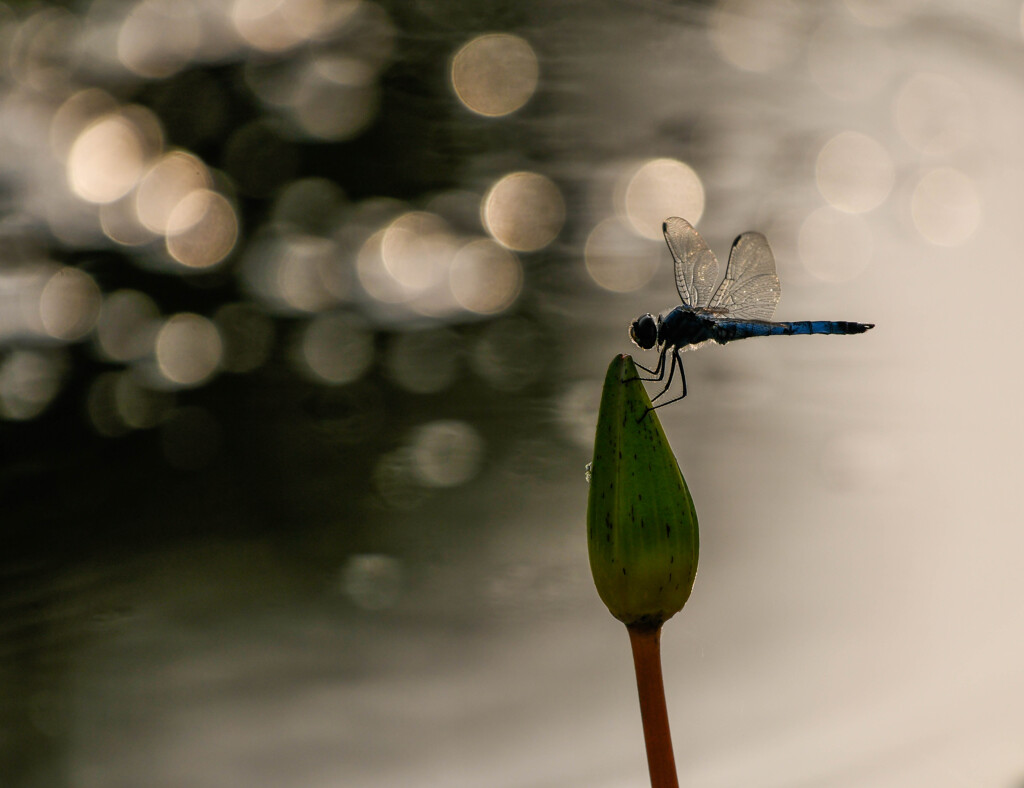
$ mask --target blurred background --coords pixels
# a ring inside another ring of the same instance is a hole
[[[702,560],[691,602],[664,632],[665,677],[682,784],[708,787],[1021,786],[1024,782],[1024,688],[1021,363],[1021,213],[1024,206],[1024,43],[1020,2],[945,0],[474,2],[459,0],[99,0],[0,4],[0,784],[17,788],[642,787],[648,780],[627,635],[603,608],[590,581],[584,534],[586,480],[601,380],[633,317],[678,303],[659,225],[670,214],[689,218],[724,260],[733,237],[754,228],[770,237],[784,290],[777,318],[874,321],[867,336],[760,339],[685,355],[689,398],[660,412],[701,516]]]

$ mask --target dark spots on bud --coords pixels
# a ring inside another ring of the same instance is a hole
[[[636,453],[633,454],[633,459],[636,460],[638,459]]]
[[[671,535],[671,526],[668,524],[666,524],[666,537],[670,537]]]
[[[658,590],[660,594],[663,591],[664,587],[665,586],[660,586]]]
[[[679,590],[680,586],[678,583],[677,583],[675,587],[675,590]]]
[[[643,501],[642,494],[638,494],[638,500]]]
[[[625,567],[622,567],[622,574],[625,576],[627,574],[626,569]]]
[[[670,564],[674,563],[674,555],[670,555]]]
[[[622,458],[622,454],[620,450],[618,453],[618,459],[621,460]]]
[[[642,519],[641,517],[640,524],[641,529],[643,529],[645,525],[643,517]]]
[[[671,571],[668,575],[668,580],[670,583],[672,579],[672,575]]]
[[[608,534],[606,536],[606,540],[610,545],[611,541],[611,536],[612,535]]]

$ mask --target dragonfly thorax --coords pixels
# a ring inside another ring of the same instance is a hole
[[[657,324],[657,344],[672,347],[682,348],[692,344],[698,344],[707,340],[713,338],[714,322],[684,306],[679,306],[659,316]]]

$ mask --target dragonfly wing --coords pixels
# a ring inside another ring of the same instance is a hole
[[[712,309],[719,308],[727,310],[729,319],[771,320],[773,316],[781,294],[781,287],[776,271],[775,261],[767,240],[761,233],[749,232],[739,236],[733,244],[724,279],[709,304]]]
[[[690,307],[702,307],[707,305],[718,277],[718,261],[711,249],[690,223],[680,217],[671,217],[664,223],[663,228],[665,239],[674,261],[676,286],[684,305]]]

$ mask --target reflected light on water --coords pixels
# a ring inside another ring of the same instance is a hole
[[[278,238],[275,245],[279,253],[273,263],[276,267],[275,283],[278,295],[291,307],[308,312],[320,311],[335,303],[336,299],[326,285],[325,276],[339,253],[333,240],[320,237],[305,235],[287,235]]]
[[[374,335],[360,319],[342,312],[319,315],[309,322],[302,334],[300,348],[302,362],[308,372],[321,382],[338,385],[353,382],[365,373],[374,359]]]
[[[195,7],[187,0],[142,0],[126,17],[121,27],[117,43],[118,56],[123,65],[138,76],[149,78],[163,78],[175,74],[188,64],[200,43],[200,21]]]
[[[550,244],[561,230],[565,219],[565,205],[560,190],[551,180],[540,174],[529,172],[514,172],[503,177],[493,185],[483,200],[481,214],[483,224],[492,237],[507,248],[519,251],[536,251]]]
[[[356,260],[356,270],[360,285],[371,298],[386,303],[401,303],[407,301],[411,296],[391,274],[384,262],[382,254],[382,245],[386,230],[380,230],[371,235],[360,248]]]
[[[95,340],[101,355],[109,361],[128,362],[149,355],[153,349],[158,328],[159,308],[147,294],[133,290],[118,290],[106,296],[100,309],[96,327]]]
[[[933,156],[946,156],[966,146],[976,135],[976,111],[968,92],[955,81],[942,75],[930,73],[918,73],[908,79],[898,92],[893,104],[893,113],[896,126],[903,138],[919,152]]]
[[[408,391],[420,394],[437,393],[451,386],[457,378],[461,353],[460,335],[449,329],[441,329],[398,333],[391,339],[385,358],[385,367],[390,378],[399,386]]]
[[[421,483],[429,487],[453,487],[466,483],[479,472],[484,452],[484,442],[477,430],[465,422],[454,420],[439,420],[419,427],[414,433],[409,444],[412,453],[413,469]]]
[[[238,220],[233,206],[222,194],[206,189],[196,189],[177,203],[168,218],[166,248],[171,257],[188,268],[207,268],[224,260],[234,248],[238,235]]]
[[[400,510],[411,510],[421,505],[428,496],[427,491],[415,476],[412,452],[408,446],[402,446],[394,450],[383,454],[379,458],[373,472],[373,485],[382,503],[389,508]]]
[[[463,246],[454,257],[450,270],[450,288],[457,302],[465,309],[476,314],[489,315],[507,310],[516,300],[523,285],[523,271],[518,257],[506,248],[488,239],[478,239]]]
[[[860,216],[842,212],[830,207],[821,207],[810,214],[801,225],[798,236],[798,249],[800,260],[806,270],[819,279],[832,283],[849,281],[860,275],[871,260],[873,249],[870,227]]]
[[[799,21],[800,9],[788,0],[766,3],[759,0],[719,0],[712,14],[709,32],[713,43],[724,60],[743,71],[765,72],[776,68],[790,61],[800,49],[801,31],[793,24]]]
[[[662,226],[667,217],[680,216],[696,226],[702,217],[705,205],[704,188],[700,178],[692,168],[680,161],[668,158],[660,158],[647,161],[625,174],[616,190],[616,205],[619,211],[640,235],[650,239],[663,239]]]
[[[0,361],[0,417],[12,420],[25,420],[34,418],[44,411],[59,392],[66,365],[63,355],[47,352],[28,350],[14,350]]]
[[[90,387],[87,397],[87,409],[92,425],[100,434],[113,437],[125,434],[134,429],[149,429],[161,423],[174,405],[174,396],[168,392],[154,390],[140,384],[133,373],[129,371],[105,373],[97,377]]]
[[[164,156],[144,175],[135,192],[136,209],[139,222],[152,232],[163,235],[168,232],[171,212],[191,192],[198,189],[209,189],[212,185],[212,178],[204,163],[195,156],[183,151],[172,151]]]
[[[438,284],[442,279],[457,248],[457,241],[441,218],[431,213],[417,211],[401,215],[388,225],[381,240],[381,258],[388,273],[409,296],[418,294]]]
[[[182,387],[196,386],[206,382],[218,369],[223,354],[223,344],[215,324],[207,318],[191,313],[180,313],[170,317],[158,331],[155,344],[155,357],[160,371],[167,381]]]
[[[404,579],[404,572],[402,562],[394,557],[382,554],[359,554],[348,557],[339,574],[339,588],[353,604],[362,609],[369,611],[378,611],[392,607],[400,597]]]
[[[118,244],[125,246],[138,246],[150,243],[158,237],[155,233],[145,228],[139,220],[134,190],[116,201],[99,206],[99,219],[103,233],[111,240]]]
[[[955,168],[944,167],[931,170],[921,177],[911,196],[911,213],[914,225],[918,231],[928,242],[940,246],[957,246],[967,241],[979,227],[982,217],[982,205],[972,178]]]
[[[601,392],[601,385],[599,381],[581,380],[570,385],[559,398],[557,405],[558,420],[566,434],[579,446],[585,448],[592,448],[597,421]]]
[[[639,236],[617,218],[607,218],[598,224],[588,236],[585,246],[584,255],[586,270],[595,283],[604,289],[616,292],[629,292],[637,290],[647,284],[653,277],[659,266],[663,248]]]
[[[50,144],[55,157],[61,162],[65,162],[73,144],[83,130],[96,120],[102,117],[114,114],[118,106],[117,101],[107,92],[98,88],[86,88],[71,95],[55,112],[50,125]]]
[[[90,422],[94,430],[101,435],[107,437],[118,437],[128,433],[130,429],[124,422],[117,408],[116,401],[117,384],[124,372],[107,372],[96,377],[92,382],[86,397],[86,411]]]
[[[91,276],[75,268],[64,267],[52,275],[43,288],[39,302],[40,321],[45,332],[53,338],[66,341],[78,340],[87,334],[94,326],[101,307],[101,291]]]
[[[91,123],[78,137],[73,144],[69,153],[67,167],[69,186],[74,193],[86,201],[94,203],[109,203],[127,194],[142,176],[147,154],[143,137],[136,125],[122,114],[112,114]]]
[[[109,373],[115,376],[113,390],[115,407],[120,420],[128,427],[134,429],[149,429],[161,423],[174,406],[174,395],[166,391],[160,391],[141,385],[130,371],[117,373]]]
[[[458,98],[466,107],[477,114],[493,117],[508,115],[523,106],[533,95],[538,84],[539,67],[536,55],[528,42],[517,36],[506,34],[488,34],[474,38],[457,51],[451,62],[451,83]]]
[[[328,3],[323,0],[234,0],[231,17],[238,33],[247,44],[263,52],[278,53],[295,46],[317,35],[328,19]],[[341,10],[350,10],[358,3],[340,0],[334,4]]]
[[[318,139],[331,140],[351,139],[363,131],[377,115],[379,104],[376,68],[361,60],[350,56],[325,54],[318,57],[308,65],[288,99],[293,118],[307,134]]]
[[[882,145],[872,138],[859,132],[848,131],[836,135],[824,145],[818,155],[816,165],[816,180],[818,188],[825,200],[836,209],[851,213],[862,213],[874,209],[886,200],[892,190],[895,179],[895,168],[891,157]]]

